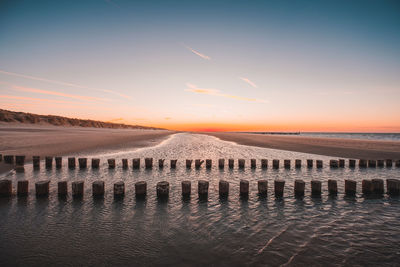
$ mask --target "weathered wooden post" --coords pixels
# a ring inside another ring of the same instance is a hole
[[[15,162],[17,166],[24,166],[25,162],[25,156],[23,155],[19,155],[15,156]]]
[[[277,159],[273,159],[273,169],[279,169],[279,160]]]
[[[105,190],[104,181],[98,180],[99,181],[94,181],[92,184],[92,193],[93,197],[103,197],[104,195]]]
[[[233,169],[234,167],[234,159],[228,159],[228,161],[229,169]]]
[[[115,159],[107,159],[108,164],[108,168],[111,169],[115,169],[116,165],[115,163]]]
[[[80,169],[86,169],[87,167],[87,158],[78,158],[79,166]]]
[[[12,196],[12,181],[7,179],[5,180],[0,180],[0,197],[8,197]]]
[[[40,156],[34,156],[32,157],[33,167],[35,169],[40,169]]]
[[[386,159],[386,167],[392,167],[393,166],[393,162],[392,159]]]
[[[345,160],[343,159],[339,159],[338,161],[338,165],[340,168],[344,168],[345,166]]]
[[[45,180],[43,181],[39,181],[35,183],[36,196],[39,197],[44,197],[49,195],[49,186],[50,182],[49,180]]]
[[[240,196],[243,197],[248,197],[249,193],[249,181],[247,180],[241,179],[240,182]]]
[[[314,197],[320,197],[321,195],[321,181],[313,180],[311,182],[311,195]]]
[[[376,168],[376,160],[368,160],[368,167],[371,168]]]
[[[158,161],[159,169],[162,169],[164,167],[164,163],[165,159],[159,159]]]
[[[73,157],[69,157],[68,160],[68,168],[71,169],[75,169],[76,167],[76,159]]]
[[[124,169],[128,169],[129,168],[128,163],[128,159],[125,158],[121,160],[122,162],[122,168]]]
[[[66,196],[68,193],[68,185],[67,181],[59,181],[58,184],[58,196]]]
[[[92,158],[91,163],[92,170],[93,169],[98,169],[100,165],[100,159],[98,158]]]
[[[182,191],[182,195],[185,197],[187,197],[191,195],[191,181],[182,181],[181,183]]]
[[[146,196],[147,192],[147,183],[144,181],[140,181],[135,183],[135,190],[136,198],[142,198]]]
[[[56,170],[57,169],[61,169],[62,167],[62,157],[55,157]]]
[[[373,188],[372,181],[367,179],[363,179],[362,182],[362,193],[365,195],[369,195],[373,193]]]
[[[387,190],[387,194],[391,195],[392,196],[399,195],[400,193],[400,180],[396,179],[388,179],[386,180]]]
[[[209,182],[205,180],[199,180],[198,183],[198,193],[199,197],[204,197],[208,195]]]
[[[296,159],[295,162],[295,168],[297,169],[301,168],[302,163],[301,159]]]
[[[145,169],[152,169],[153,165],[153,158],[145,158]]]
[[[119,181],[119,182],[114,183],[114,197],[123,197],[125,193],[125,183],[123,181]]]
[[[300,179],[296,179],[294,182],[294,191],[295,197],[303,197],[304,195],[305,187],[305,183],[304,181]]]
[[[135,169],[140,169],[140,158],[136,158],[132,159],[132,168]]]
[[[53,157],[47,156],[45,158],[45,165],[46,169],[51,169],[52,167]]]
[[[378,179],[376,178],[371,180],[372,184],[373,193],[379,195],[383,195],[384,193],[384,183],[383,179]]]
[[[196,159],[195,162],[195,167],[196,169],[200,169],[201,166],[204,162],[204,160]]]
[[[219,169],[224,169],[225,159],[219,159],[218,162]]]
[[[323,161],[321,160],[316,160],[316,167],[319,168],[323,168]]]
[[[170,161],[170,167],[171,169],[175,169],[176,168],[177,160],[175,159],[171,160]]]
[[[245,167],[245,160],[243,159],[238,159],[238,163],[239,169],[244,169]]]
[[[338,168],[339,163],[338,162],[337,160],[330,160],[330,168]]]
[[[210,159],[206,159],[206,169],[211,169],[212,167],[212,160]]]
[[[291,167],[291,160],[287,159],[285,159],[284,162],[284,168],[286,169],[290,169]]]
[[[284,193],[284,189],[285,181],[283,180],[275,180],[274,183],[275,197],[278,198],[279,198],[283,197]]]
[[[20,196],[27,196],[29,192],[29,181],[27,180],[20,180],[19,182],[18,180],[17,187],[17,195]]]
[[[14,164],[14,156],[12,155],[4,155],[4,163],[9,164]]]
[[[355,168],[356,164],[356,160],[352,159],[349,159],[349,167],[351,168]]]
[[[367,166],[367,160],[363,159],[359,159],[359,168],[366,168]]]
[[[263,169],[267,169],[268,167],[268,160],[266,159],[261,159],[261,168]]]
[[[258,194],[262,196],[266,196],[268,192],[268,181],[266,180],[259,180],[258,183]]]
[[[227,197],[229,194],[229,182],[224,180],[220,180],[219,183],[219,193],[220,197]]]
[[[160,198],[168,198],[169,194],[169,183],[166,181],[161,181],[157,183],[156,187],[157,197]]]
[[[256,159],[251,159],[251,169],[256,169]]]
[[[1,163],[3,159],[3,155],[1,154],[0,154],[0,161]]]
[[[384,166],[385,161],[383,160],[377,160],[377,166],[381,168],[385,167]]]
[[[193,160],[186,159],[186,168],[189,169],[191,168],[192,162]]]
[[[398,167],[400,167],[400,160],[396,160],[395,162],[395,166]]]
[[[345,194],[348,196],[354,196],[356,193],[356,185],[357,185],[356,181],[352,180],[350,180],[346,179],[345,182]]]
[[[84,192],[84,181],[76,181],[72,182],[72,196],[75,198],[79,198],[83,196]]]
[[[307,168],[312,168],[313,166],[313,160],[311,159],[307,159]]]
[[[337,181],[332,179],[329,179],[328,182],[328,189],[329,195],[333,196],[337,195],[338,190],[337,189]]]

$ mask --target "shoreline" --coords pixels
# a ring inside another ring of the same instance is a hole
[[[265,135],[245,133],[202,132],[202,134],[213,136],[225,141],[234,142],[241,145],[255,146],[259,147],[290,151],[314,154],[327,156],[348,158],[361,159],[370,159],[374,160],[381,159],[400,159],[400,142],[395,141],[368,140],[319,137],[310,137],[294,135]]]

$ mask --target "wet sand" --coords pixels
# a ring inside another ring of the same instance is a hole
[[[36,155],[41,157],[48,156],[61,156],[76,153],[94,152],[97,150],[116,150],[125,148],[136,148],[155,145],[174,132],[165,130],[143,130],[121,129],[105,129],[93,128],[71,127],[43,126],[3,124],[0,127],[0,154],[21,155],[25,155],[27,162],[31,161],[32,156]],[[0,165],[0,173],[8,170],[12,167],[2,162]]]
[[[231,141],[243,145],[253,146],[292,151],[322,155],[335,157],[339,157],[359,159],[400,159],[400,142],[392,141],[384,141],[349,139],[325,138],[298,136],[272,135],[253,134],[241,133],[203,133],[214,136],[226,141]]]

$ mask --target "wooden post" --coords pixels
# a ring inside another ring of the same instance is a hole
[[[128,163],[128,159],[124,158],[123,160],[122,158],[122,168],[124,169],[128,169],[129,168]]]
[[[135,169],[140,169],[140,158],[136,158],[132,159],[132,168]]]
[[[356,160],[352,159],[349,159],[349,167],[351,168],[355,168],[356,164]]]
[[[392,196],[399,195],[400,193],[400,180],[396,179],[388,179],[386,180],[387,190],[387,194],[391,195]]]
[[[329,179],[328,182],[328,189],[329,195],[333,196],[337,195],[338,190],[337,189],[337,181],[335,180]]]
[[[228,159],[228,161],[229,169],[233,169],[234,167],[234,159]]]
[[[256,169],[256,159],[251,159],[251,169]]]
[[[39,181],[35,183],[36,196],[39,197],[47,197],[49,194],[49,186],[50,182],[49,180],[45,180],[43,181]]]
[[[377,166],[381,168],[385,167],[384,166],[385,161],[383,160],[377,160]]]
[[[162,182],[158,182],[156,186],[157,197],[160,198],[168,198],[169,194],[169,183],[166,181],[160,181]]]
[[[152,169],[153,165],[153,158],[145,158],[145,169]]]
[[[356,193],[356,185],[357,185],[356,181],[352,180],[347,180],[346,178],[345,183],[345,194],[348,196],[354,196]]]
[[[323,168],[323,161],[321,160],[316,160],[316,167],[319,168]]]
[[[386,159],[386,167],[390,168],[389,167],[391,168],[393,166],[393,162],[392,159]]]
[[[55,161],[56,167],[57,169],[61,169],[62,167],[62,157],[55,157]]]
[[[296,159],[295,162],[295,168],[297,169],[301,168],[302,163],[301,159]]]
[[[91,163],[92,170],[93,169],[98,169],[100,165],[100,159],[98,158],[92,158]]]
[[[314,197],[320,197],[321,195],[321,181],[313,180],[311,182],[311,195]]]
[[[369,195],[373,193],[373,188],[372,181],[367,179],[363,179],[362,182],[362,193],[365,195]]]
[[[263,169],[267,169],[268,167],[268,160],[266,159],[261,159],[261,168]]]
[[[284,162],[284,168],[286,169],[290,169],[291,167],[291,160],[287,159],[285,159]]]
[[[52,167],[53,158],[49,156],[45,157],[45,166],[47,169],[51,169]]]
[[[337,160],[330,160],[330,168],[338,168],[339,164]]]
[[[294,182],[294,191],[295,197],[303,197],[304,195],[305,187],[305,183],[304,181],[300,179],[296,179]]]
[[[141,198],[146,196],[147,192],[147,183],[144,181],[140,181],[135,183],[135,190],[136,198]]]
[[[238,159],[238,163],[239,169],[244,169],[245,167],[245,160],[243,159]]]
[[[279,160],[277,159],[273,159],[273,169],[279,169]]]
[[[40,169],[40,156],[34,156],[32,157],[33,167],[35,169]]]
[[[17,166],[24,166],[25,162],[25,156],[23,155],[19,155],[15,156],[15,162]]]
[[[14,156],[12,155],[4,155],[4,163],[9,164],[14,164]]]
[[[176,168],[177,160],[176,159],[174,160],[170,160],[170,167],[171,169],[175,169]]]
[[[80,169],[86,169],[87,167],[87,158],[78,158],[79,166]]]
[[[93,197],[103,197],[104,195],[105,190],[104,181],[98,180],[99,181],[94,181],[92,184],[92,193]]]
[[[61,196],[66,196],[68,193],[68,185],[67,181],[59,181],[58,184],[58,195]]]
[[[208,195],[209,182],[204,180],[199,180],[198,183],[198,193],[199,197],[206,196]]]
[[[17,187],[17,195],[20,196],[27,196],[29,192],[29,181],[27,180],[20,180],[19,182],[18,180]]]
[[[219,193],[220,197],[227,197],[229,194],[229,182],[228,182],[224,180],[220,180],[219,183]]]
[[[5,180],[0,180],[0,197],[8,197],[12,196],[12,181],[7,179]]]
[[[308,168],[312,168],[313,166],[313,160],[311,159],[307,159],[307,166]]]
[[[345,160],[343,159],[339,159],[338,164],[340,168],[344,168],[345,166]]]
[[[210,159],[206,159],[206,169],[211,169],[212,167],[212,160]]]
[[[283,197],[284,193],[284,189],[285,181],[283,180],[275,180],[274,183],[275,197],[278,198],[279,198]]]
[[[193,160],[186,159],[186,168],[189,169],[191,168],[192,162]]]
[[[400,160],[396,160],[395,162],[395,166],[398,167],[400,167]]]
[[[200,169],[201,166],[204,162],[204,160],[196,159],[195,162],[195,167],[196,169]]]
[[[183,181],[181,182],[182,190],[182,194],[185,198],[186,197],[190,196],[191,192],[191,181]]]
[[[84,192],[84,181],[76,181],[72,182],[72,196],[76,198],[79,198],[83,196]]]
[[[372,180],[372,185],[373,193],[379,195],[383,195],[384,193],[384,183],[383,179],[372,179],[371,182]]]
[[[164,167],[164,163],[165,159],[159,159],[158,161],[159,169],[162,169]]]
[[[116,165],[115,163],[115,159],[107,159],[108,164],[108,168],[111,169],[115,169]]]
[[[1,163],[3,159],[3,155],[1,154],[0,154],[0,161]]]
[[[240,182],[240,196],[243,197],[248,197],[249,193],[249,181],[247,180],[241,179]]]
[[[224,169],[225,159],[219,159],[218,162],[219,169]]]
[[[73,157],[69,157],[68,160],[68,168],[71,169],[75,169],[76,167],[76,159]]]
[[[366,168],[367,166],[367,160],[363,159],[359,159],[359,168]]]
[[[123,197],[125,193],[125,183],[123,181],[119,181],[119,182],[114,183],[114,197]]]
[[[376,168],[376,160],[368,160],[368,167],[371,168]]]
[[[258,183],[258,194],[262,196],[266,196],[268,191],[268,181],[266,180],[259,180]]]

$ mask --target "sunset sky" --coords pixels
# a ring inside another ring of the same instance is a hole
[[[400,1],[205,1],[141,1],[119,0],[73,1],[39,1],[0,0],[0,108],[42,114],[48,114],[184,130],[275,131],[346,131],[369,132],[400,132]]]

